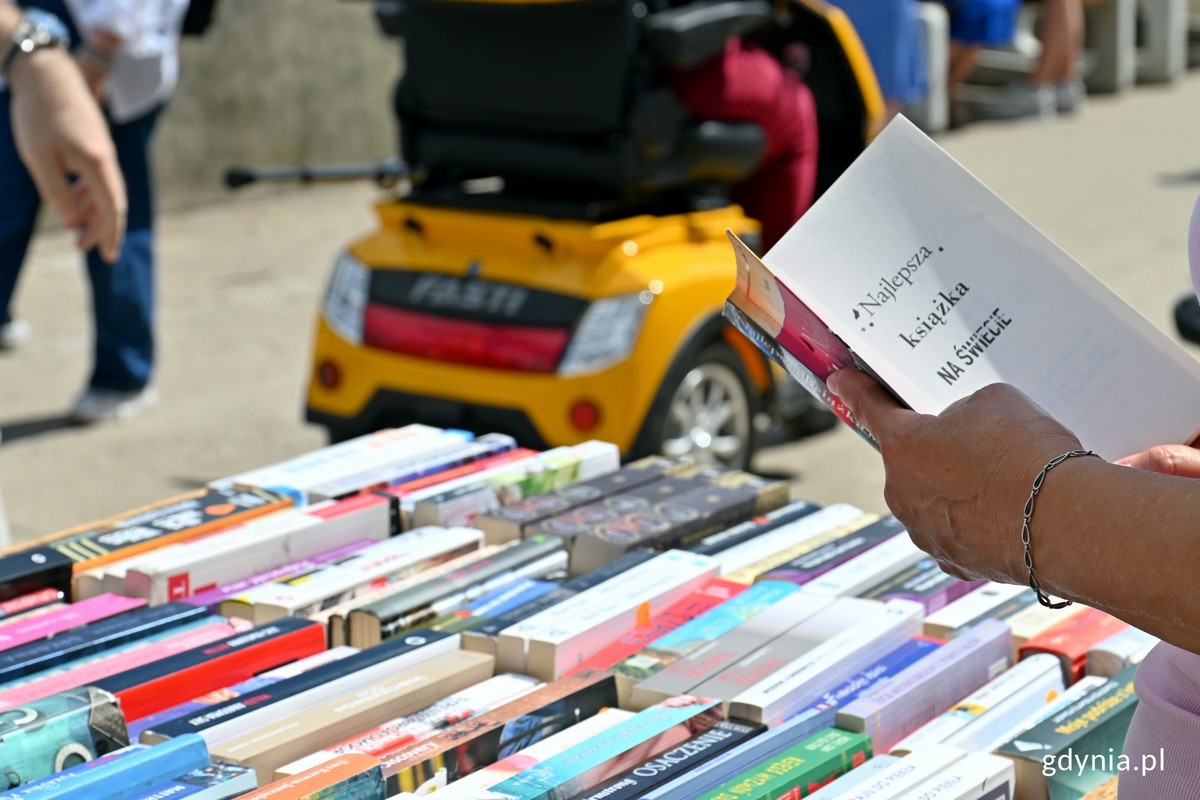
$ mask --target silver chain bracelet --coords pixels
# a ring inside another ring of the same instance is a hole
[[[1071,601],[1067,600],[1056,602],[1051,601],[1049,597],[1041,588],[1035,576],[1031,545],[1030,521],[1034,510],[1035,500],[1042,487],[1048,472],[1056,466],[1068,459],[1081,456],[1100,456],[1091,450],[1078,449],[1065,452],[1053,458],[1045,465],[1034,479],[1029,497],[1024,507],[1021,538],[1024,549],[1024,561],[1027,569],[1030,588],[1034,591],[1040,604],[1050,609],[1059,609],[1071,605]]]

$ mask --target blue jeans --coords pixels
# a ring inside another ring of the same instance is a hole
[[[136,390],[149,383],[154,363],[153,311],[153,206],[150,144],[161,107],[126,123],[108,122],[128,192],[129,206],[126,237],[117,263],[104,263],[95,248],[85,256],[91,285],[94,322],[94,363],[89,385],[96,389]],[[40,203],[34,182],[19,159],[12,136],[9,92],[0,92],[0,324],[10,322],[12,298],[33,231]],[[29,2],[62,15],[65,11],[58,2]]]

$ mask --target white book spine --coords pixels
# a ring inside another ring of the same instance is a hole
[[[956,630],[1023,593],[1028,590],[1028,586],[990,582],[970,592],[931,614],[926,617],[926,632],[931,635],[933,630],[950,631]]]
[[[881,613],[852,625],[841,633],[817,646],[792,663],[769,676],[747,691],[735,697],[730,706],[730,715],[763,722],[769,725],[777,724],[800,710],[823,692],[832,688],[847,675],[864,668],[920,631],[924,611],[920,604],[904,600],[894,600],[887,603]]]
[[[895,800],[989,800],[1014,796],[1015,772],[1012,760],[1003,757],[989,754],[969,753],[948,766],[938,774],[909,791],[898,796]]]
[[[897,743],[889,752],[896,754],[908,753],[933,744],[951,744],[969,750],[981,739],[985,740],[1011,726],[1013,714],[1019,718],[1029,709],[1026,701],[1034,699],[1044,704],[1063,690],[1061,668],[1057,658],[1048,654],[1037,654],[1018,663],[961,700],[940,715]],[[969,727],[973,732],[968,736],[962,736]],[[986,720],[987,725],[978,725]]]
[[[831,530],[856,520],[864,514],[863,510],[847,503],[839,503],[825,508],[713,555],[719,561],[722,576],[733,573],[772,555],[806,540],[814,539]]]
[[[894,536],[872,549],[854,558],[802,587],[801,591],[822,596],[839,597],[853,596],[868,589],[883,580],[916,563],[927,556],[913,544],[906,532]]]
[[[967,754],[963,750],[942,745],[930,745],[907,755],[883,768],[874,776],[845,791],[837,791],[826,794],[825,788],[809,796],[811,800],[892,800],[938,774]],[[835,785],[831,785],[827,789],[834,789]]]
[[[992,752],[1050,717],[1106,683],[1108,679],[1098,676],[1085,676],[1067,688],[1050,702],[1017,722],[1005,731],[999,733],[990,740],[974,749],[981,752]]]

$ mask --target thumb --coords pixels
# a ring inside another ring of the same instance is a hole
[[[1179,477],[1200,478],[1200,450],[1182,445],[1160,445],[1134,455],[1119,459],[1115,463],[1136,468]]]

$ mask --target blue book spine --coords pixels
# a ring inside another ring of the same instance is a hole
[[[557,587],[555,583],[530,579],[522,579],[514,583],[485,594],[468,605],[467,609],[473,617],[490,617],[505,613],[547,595]]]
[[[144,791],[128,795],[125,800],[177,800],[184,797],[193,800],[227,800],[258,788],[256,772],[249,768],[215,762],[168,781],[156,784]]]
[[[11,681],[29,674],[154,635],[206,617],[208,611],[184,603],[174,602],[151,608],[137,609],[41,640],[0,652],[0,683]]]
[[[0,795],[0,800],[120,800],[133,793],[207,765],[210,761],[204,740],[198,736],[186,736],[154,746],[133,745],[106,756],[23,786]]]

